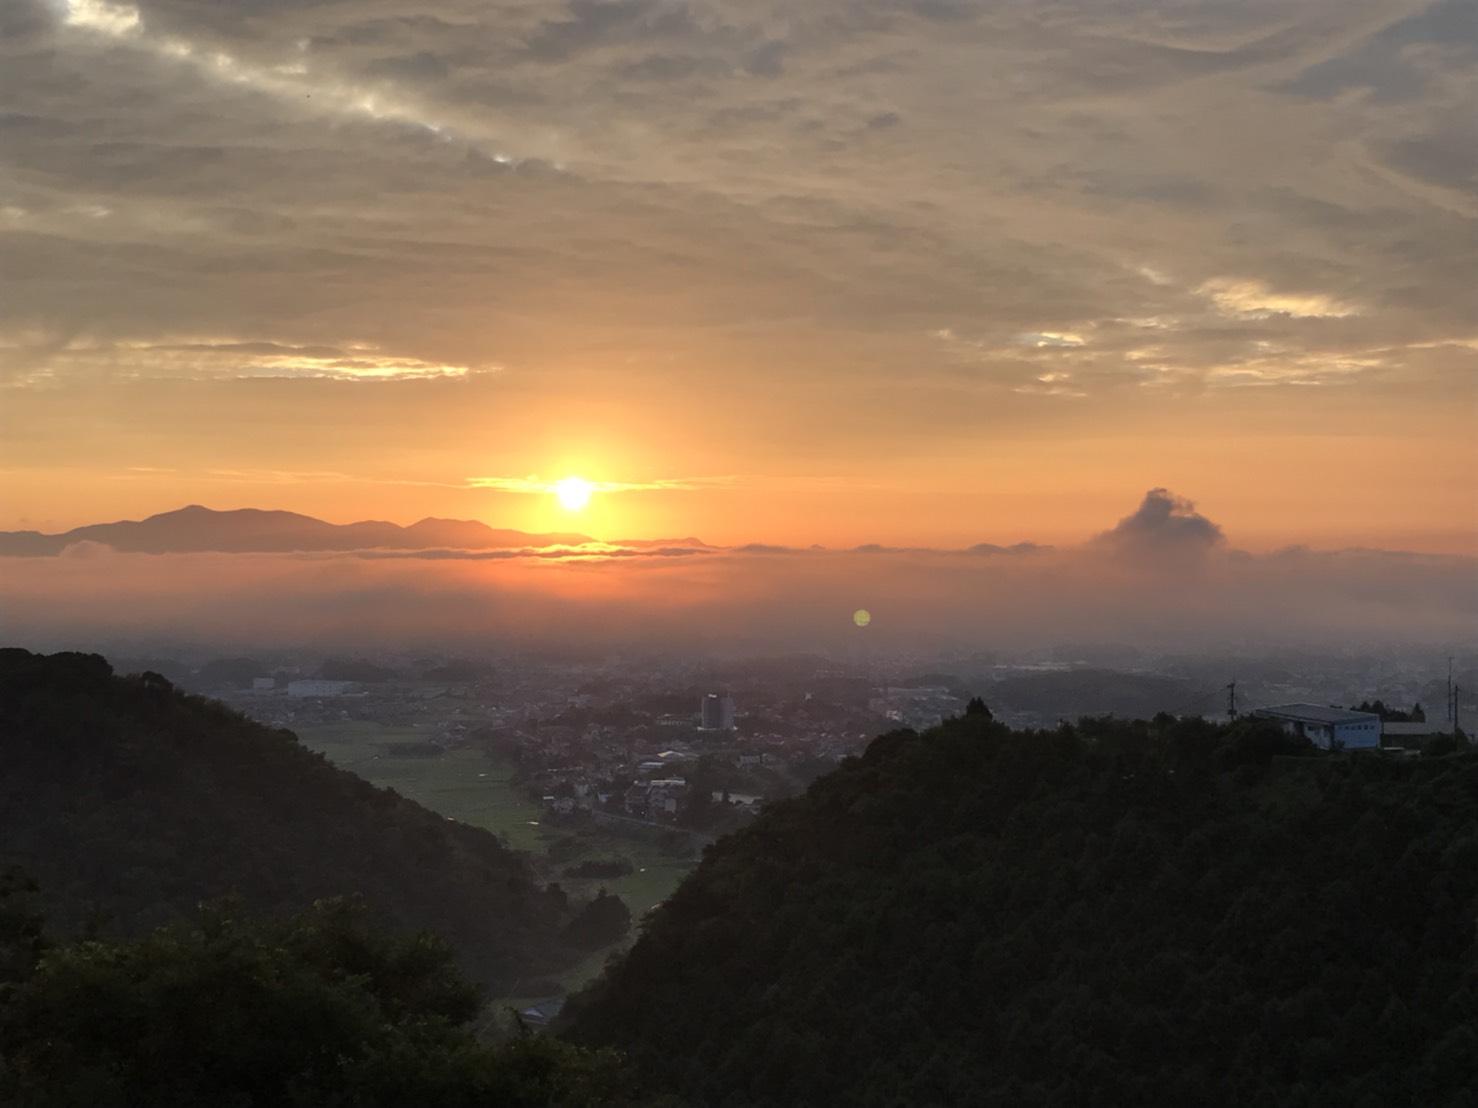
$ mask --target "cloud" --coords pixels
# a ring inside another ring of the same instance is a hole
[[[115,555],[116,551],[107,544],[88,540],[83,540],[68,544],[59,552],[58,557],[71,560],[99,560]]]
[[[164,345],[182,329],[293,348],[363,343],[375,353],[330,367],[292,357],[265,367],[293,374],[426,376],[494,364],[541,372],[618,349],[641,365],[685,364],[719,344],[749,372],[783,383],[795,368],[835,378],[885,377],[905,363],[916,380],[951,376],[965,351],[926,338],[945,329],[972,341],[973,386],[1054,396],[1226,385],[1220,368],[1271,340],[1303,360],[1325,356],[1331,339],[1390,373],[1410,372],[1407,346],[1472,331],[1464,274],[1475,246],[1471,183],[1459,151],[1470,128],[1475,34],[1462,3],[1203,4],[1031,3],[1008,6],[842,4],[715,6],[657,0],[491,5],[469,3],[256,5],[271,18],[244,18],[184,0],[18,2],[27,15],[3,46],[10,108],[0,125],[9,160],[27,171],[5,182],[0,207],[17,214],[1,248],[18,287],[0,308],[0,335],[75,336],[83,350],[123,342]],[[42,359],[41,343],[10,344],[11,378],[41,384],[87,376],[96,357]],[[1128,343],[1117,320],[1160,319],[1153,353]],[[199,349],[200,374],[217,373],[221,354]],[[1251,365],[1274,388],[1291,382]]]
[[[353,552],[354,556],[370,560],[482,561],[539,560],[570,563],[643,558],[680,558],[702,556],[717,552],[722,548],[694,545],[644,544],[640,546],[593,542],[575,546],[559,545],[488,550],[438,549],[410,550],[369,550]]]
[[[1253,557],[1212,549],[1194,581],[1148,559],[1126,564],[1109,549],[1093,547],[992,557],[945,551],[660,551],[580,558],[578,552],[357,554],[297,555],[138,555],[91,551],[87,557],[12,560],[0,577],[0,602],[11,637],[37,648],[99,648],[115,642],[369,649],[516,641],[522,644],[733,652],[857,648],[851,613],[862,606],[874,614],[867,641],[878,651],[968,647],[1020,652],[1064,641],[1110,641],[1157,649],[1213,648],[1234,640],[1250,650],[1277,645],[1325,646],[1332,638],[1349,645],[1470,641],[1478,607],[1471,585],[1478,564],[1471,558],[1305,551]]]
[[[1201,555],[1224,543],[1224,536],[1219,526],[1196,511],[1193,503],[1162,488],[1148,490],[1136,511],[1120,520],[1114,527],[1096,537],[1094,544],[1124,555],[1155,558],[1170,556]]]
[[[33,646],[95,648],[108,642],[200,642],[283,647],[481,643],[511,635],[521,642],[682,651],[698,648],[732,652],[802,648],[856,648],[852,611],[865,606],[875,617],[866,634],[877,649],[992,648],[1016,652],[1067,641],[1111,641],[1166,650],[1218,646],[1234,640],[1247,646],[1459,642],[1470,641],[1478,612],[1478,559],[1372,550],[1326,551],[1293,548],[1262,556],[1228,549],[1219,527],[1185,500],[1157,488],[1128,516],[1092,542],[1069,548],[981,544],[961,550],[867,546],[845,551],[753,544],[724,549],[688,543],[562,545],[483,551],[441,549],[280,554],[123,554],[96,543],[74,543],[61,558],[7,558],[0,593],[8,634]]]
[[[0,384],[19,386],[56,383],[79,378],[91,381],[297,379],[366,382],[464,378],[475,372],[489,372],[496,368],[434,363],[417,357],[395,354],[369,342],[303,345],[265,340],[214,339],[146,341],[94,341],[65,338],[28,344],[24,341],[5,343],[0,336]],[[8,361],[12,372],[4,372]]]
[[[732,477],[693,479],[660,479],[642,482],[608,481],[587,481],[593,492],[608,493],[671,491],[690,491],[700,489],[722,487],[732,483]],[[556,493],[561,480],[566,478],[545,479],[532,475],[525,477],[474,476],[466,478],[465,487],[523,494],[546,495]]]
[[[1360,431],[1412,456],[1454,440],[1471,395],[1478,218],[1472,159],[1478,47],[1470,0],[1026,1],[1008,4],[842,2],[715,4],[680,0],[290,3],[273,0],[12,0],[0,4],[0,145],[9,171],[0,180],[1,463],[42,473],[47,496],[83,498],[104,471],[140,460],[141,442],[181,468],[342,472],[364,478],[406,458],[411,481],[547,472],[568,440],[598,440],[616,466],[629,454],[662,454],[624,472],[847,474],[858,483],[892,481],[895,459],[949,467],[953,486],[1000,481],[1005,495],[1029,495],[1066,445],[1103,433],[1122,472],[1145,473],[1166,427],[1195,438],[1202,472],[1245,451],[1247,434],[1302,438]],[[1441,484],[1456,466],[1435,452],[1400,484]],[[1317,512],[1328,484],[1295,471],[1287,493]],[[1466,504],[1459,490],[1428,509],[1439,520]],[[66,514],[32,496],[15,514]],[[1396,504],[1395,479],[1375,497]]]
[[[1231,316],[1259,319],[1277,315],[1285,315],[1298,318],[1342,318],[1356,313],[1353,308],[1327,295],[1319,293],[1277,293],[1260,281],[1216,278],[1202,284],[1198,291],[1210,297],[1221,311]]]
[[[86,28],[115,36],[123,36],[135,31],[139,25],[140,17],[137,7],[130,4],[111,3],[106,0],[65,0],[65,20],[68,25]]]

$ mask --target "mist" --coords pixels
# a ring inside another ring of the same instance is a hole
[[[602,555],[436,551],[405,554],[123,554],[88,544],[56,558],[7,558],[0,584],[0,614],[8,639],[50,648],[87,649],[105,642],[209,641],[244,646],[386,647],[434,644],[510,648],[578,643],[593,646],[747,651],[777,649],[892,649],[964,646],[1029,649],[1067,640],[1098,639],[1156,648],[1280,645],[1332,648],[1382,642],[1464,642],[1478,617],[1478,564],[1471,558],[1362,550],[1318,551],[1296,548],[1260,556],[1227,549],[1221,541],[1189,543],[1179,531],[1163,545],[1141,533],[1073,548],[960,551],[862,550],[625,551]],[[873,614],[865,631],[851,621],[859,607]]]

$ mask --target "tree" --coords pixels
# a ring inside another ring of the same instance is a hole
[[[0,990],[28,979],[45,948],[43,920],[37,901],[38,888],[34,880],[18,867],[9,867],[0,873]]]
[[[426,934],[395,936],[374,929],[356,900],[329,900],[286,922],[246,919],[229,903],[204,908],[195,920],[131,942],[84,941],[47,950],[30,973],[0,993],[0,1102],[27,1108],[220,1105],[352,1105],[365,1108],[411,1104],[596,1105],[621,1100],[625,1087],[616,1055],[548,1042],[478,1043],[471,1025],[480,1008],[479,992],[461,976],[446,945]]]
[[[622,1048],[638,1071],[698,1104],[1235,1104],[1286,1105],[1469,1104],[1472,1042],[1478,1041],[1478,990],[1471,972],[1478,875],[1478,753],[1402,760],[1322,752],[1266,721],[1084,719],[1052,731],[1017,732],[964,715],[920,734],[897,731],[707,850],[697,871],[645,921],[634,946],[564,1008],[562,1032],[578,1042]]]
[[[566,938],[572,943],[586,949],[597,949],[618,941],[629,932],[631,924],[630,911],[621,899],[601,888],[596,897],[585,906],[566,927]]]

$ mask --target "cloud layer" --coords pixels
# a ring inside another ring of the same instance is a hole
[[[1066,641],[1108,641],[1160,648],[1306,646],[1322,649],[1384,643],[1467,643],[1478,620],[1478,560],[1373,551],[1318,552],[1294,548],[1259,557],[1228,548],[1217,525],[1169,492],[1155,488],[1136,511],[1094,541],[1072,548],[978,545],[964,551],[875,547],[835,550],[753,544],[729,549],[683,544],[553,546],[543,549],[362,551],[307,554],[121,554],[92,541],[75,543],[56,558],[8,558],[0,582],[0,615],[14,640],[47,647],[89,647],[118,642],[393,648],[424,644],[512,648],[573,643],[587,647],[736,652],[802,648],[880,650],[981,647],[1018,651]],[[865,632],[850,621],[857,607],[874,615]]]
[[[936,545],[960,534],[952,497],[985,489],[994,508],[1084,494],[1047,537],[1086,536],[1117,489],[1163,479],[1227,504],[1248,462],[1286,474],[1271,495],[1240,493],[1267,533],[1324,515],[1383,521],[1392,542],[1472,551],[1478,543],[1469,482],[1478,339],[1472,265],[1478,251],[1478,28],[1469,0],[1019,0],[809,0],[805,4],[716,0],[355,0],[291,3],[280,0],[8,0],[0,9],[0,463],[20,487],[2,527],[30,517],[64,528],[108,510],[136,512],[204,496],[230,473],[339,473],[368,483],[345,514],[388,514],[389,482],[445,488],[437,514],[475,515],[519,477],[492,476],[476,509],[455,498],[466,474],[582,474],[611,488],[648,488],[655,536],[684,524],[678,493],[728,491],[673,475],[756,474],[693,526],[714,538],[723,519],[748,521],[776,499],[760,480],[885,490],[839,509],[827,492],[787,503],[786,543],[822,514],[894,515],[891,528],[847,536]],[[150,470],[212,475],[115,508],[96,487]],[[329,497],[304,489],[289,507],[322,512]],[[904,499],[943,486],[942,506],[910,508]]]
[[[1015,389],[1069,398],[1115,389],[1330,384],[1471,370],[1478,338],[1470,290],[1475,249],[1478,37],[1467,0],[1133,3],[1091,1],[731,4],[700,0],[553,0],[493,6],[465,1],[215,5],[194,0],[15,0],[4,17],[6,175],[0,183],[8,271],[26,279],[0,310],[7,377],[14,383],[90,374],[423,376],[556,361],[620,345],[641,356],[691,354],[698,343],[828,345],[862,372],[905,356],[936,374],[976,374]]]

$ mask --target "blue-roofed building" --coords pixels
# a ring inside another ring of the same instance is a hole
[[[1296,703],[1255,709],[1252,713],[1254,717],[1272,720],[1279,723],[1287,733],[1303,737],[1322,749],[1378,749],[1381,745],[1383,726],[1378,714],[1310,704]]]
[[[538,1001],[520,1010],[518,1014],[524,1024],[535,1029],[541,1029],[550,1025],[558,1016],[562,1010],[565,1002],[565,996],[557,996]]]

